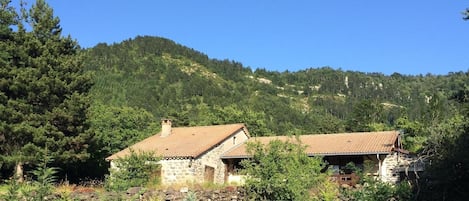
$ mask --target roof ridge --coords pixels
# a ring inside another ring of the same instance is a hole
[[[308,146],[305,151],[309,154],[318,155],[352,155],[375,154],[387,154],[391,153],[397,140],[399,135],[399,131],[380,131],[376,132],[359,132],[351,133],[323,134],[301,135],[300,134],[299,139],[301,143]],[[239,158],[248,157],[244,146],[239,146],[224,153],[222,158]],[[257,137],[249,139],[251,141],[263,143],[269,143],[269,141],[277,139],[283,141],[295,139],[295,136],[266,136],[264,137]]]
[[[172,127],[172,129],[185,128],[189,128],[193,129],[196,128],[211,127],[219,127],[226,126],[226,127],[238,125],[242,126],[246,126],[245,125],[244,123],[234,123],[230,124],[224,124],[214,125],[210,125],[194,126],[188,126],[176,127]]]
[[[345,133],[347,132],[341,133],[334,133],[324,134],[326,133],[320,134],[308,134],[298,135],[298,137],[309,136],[328,136],[347,135],[357,135],[372,134],[391,133],[398,133],[399,131],[392,130],[390,131],[380,131],[362,132],[355,132]],[[280,135],[276,136],[264,136],[252,137],[255,138],[264,138],[262,139],[270,138],[275,137],[273,138],[282,137],[295,137],[295,135]]]
[[[307,134],[301,135],[299,136],[316,135],[345,135],[343,134],[347,135],[362,134],[368,134],[377,133],[375,134],[382,133],[389,133],[400,132],[395,130],[390,130],[388,131],[372,131],[356,132],[350,132],[334,133],[323,133],[311,134]]]

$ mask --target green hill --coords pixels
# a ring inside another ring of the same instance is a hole
[[[96,103],[120,107],[124,106],[144,109],[152,114],[157,122],[161,118],[172,118],[178,126],[247,122],[249,127],[258,127],[254,134],[259,135],[284,134],[326,133],[347,131],[371,130],[366,124],[379,124],[384,128],[394,128],[399,117],[406,116],[412,120],[429,121],[436,117],[443,118],[454,108],[448,101],[448,97],[455,92],[462,83],[467,82],[467,74],[460,72],[442,76],[429,75],[407,76],[396,73],[390,76],[377,73],[366,73],[337,70],[328,67],[312,68],[296,72],[278,72],[262,69],[252,70],[235,61],[210,59],[207,55],[164,38],[140,36],[114,45],[100,44],[88,50],[88,59],[85,67],[94,73],[95,85],[93,89],[93,98]],[[426,114],[433,107],[440,107],[441,114]],[[357,116],[362,116],[364,126],[355,128]],[[379,111],[356,111],[360,106]],[[247,112],[257,119],[246,119]]]

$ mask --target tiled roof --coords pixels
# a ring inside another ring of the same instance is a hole
[[[155,152],[156,155],[166,158],[185,158],[190,157],[195,158],[217,145],[233,134],[242,129],[248,134],[244,124],[230,124],[228,125],[202,126],[192,127],[173,127],[169,136],[165,137],[161,137],[159,133],[149,137],[129,147],[106,158],[106,160],[112,160],[129,155],[131,149],[137,152]]]
[[[331,155],[354,155],[377,154],[386,154],[392,152],[398,137],[398,131],[385,131],[383,132],[371,132],[351,133],[329,134],[305,135],[299,136],[301,143],[307,146],[306,151],[308,155],[320,155],[324,156]],[[244,143],[226,152],[221,158],[243,158],[250,157],[246,151],[246,143]],[[284,141],[288,140],[291,142],[296,142],[295,137],[279,136],[272,137],[260,137],[250,138],[247,142],[254,142],[258,141],[265,145],[272,140],[277,139]]]

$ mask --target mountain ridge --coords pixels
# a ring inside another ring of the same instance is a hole
[[[443,102],[463,83],[467,82],[467,73],[459,72],[442,76],[424,75],[412,76],[395,73],[389,76],[378,73],[370,73],[336,70],[329,67],[309,68],[293,72],[279,72],[262,69],[253,70],[235,61],[211,59],[205,54],[165,38],[146,36],[136,36],[138,37],[110,45],[100,44],[87,50],[88,60],[85,67],[95,74],[94,100],[111,105],[143,108],[158,117],[171,117],[176,119],[176,125],[198,125],[204,123],[227,123],[229,122],[213,120],[222,117],[218,116],[208,121],[199,120],[203,117],[202,113],[216,113],[215,108],[233,107],[237,110],[264,114],[263,125],[274,134],[293,133],[335,132],[350,129],[345,126],[352,117],[353,107],[369,100],[377,107],[382,104],[400,106],[381,108],[384,112],[374,119],[377,123],[385,124],[387,128],[394,128],[395,120],[404,114],[413,120],[420,120],[428,107],[431,99],[440,96]],[[310,122],[319,121],[323,117],[337,123],[338,128],[320,128],[326,125],[304,126]],[[190,115],[185,113],[198,105],[207,105],[205,109],[198,108]],[[450,80],[460,80],[453,84]]]

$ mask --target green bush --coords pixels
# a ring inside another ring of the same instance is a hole
[[[21,186],[17,181],[16,179],[12,178],[13,179],[9,179],[6,183],[6,191],[4,194],[0,195],[0,199],[7,201],[11,201],[18,200],[21,198],[20,191]]]
[[[413,200],[412,188],[407,182],[403,182],[395,185],[380,181],[374,178],[368,177],[363,177],[362,182],[362,187],[355,189],[343,189],[342,194],[347,200],[356,201],[386,201],[391,200],[408,201]]]
[[[327,175],[320,172],[326,166],[321,157],[309,157],[305,152],[305,147],[298,141],[295,143],[287,141],[273,140],[267,146],[260,143],[249,143],[247,150],[252,158],[242,161],[244,168],[244,174],[248,176],[246,180],[245,186],[250,200],[312,200],[311,191],[313,187],[321,185],[326,181]]]
[[[160,160],[160,157],[156,157],[154,153],[148,152],[141,152],[137,153],[130,149],[130,155],[124,158],[120,158],[113,161],[115,167],[110,167],[110,175],[106,176],[105,187],[107,190],[116,191],[122,191],[126,190],[131,187],[142,187],[147,185],[151,183],[156,185],[159,181],[158,177],[153,174],[160,169],[160,165],[156,163]]]

